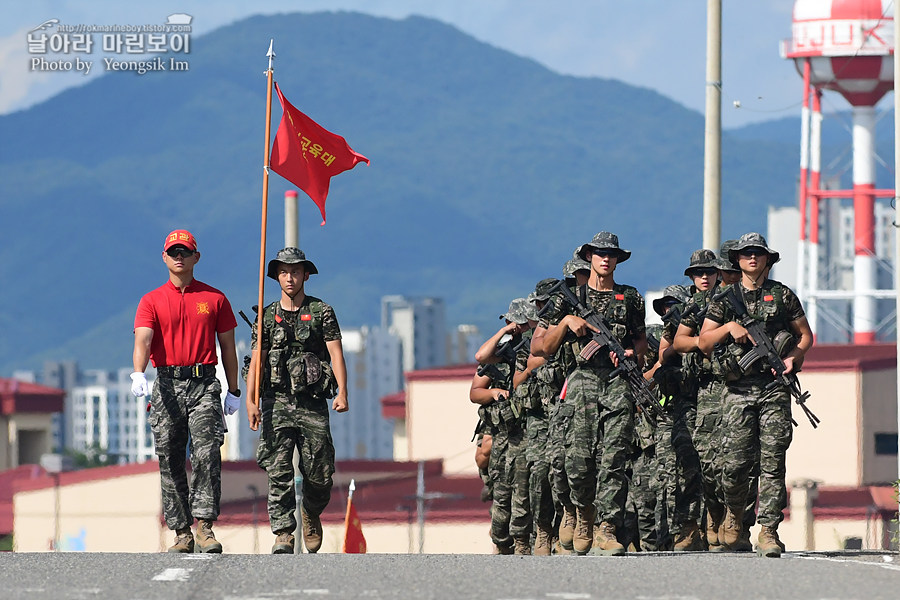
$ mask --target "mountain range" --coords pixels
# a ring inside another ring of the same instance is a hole
[[[84,368],[111,368],[130,365],[133,314],[141,295],[163,283],[167,275],[159,254],[169,230],[187,227],[196,235],[202,256],[195,277],[225,291],[236,309],[256,304],[265,119],[265,55],[270,39],[275,39],[275,78],[289,101],[372,161],[332,180],[326,225],[320,228],[317,207],[301,192],[300,245],[320,269],[306,290],[334,305],[343,328],[378,323],[380,296],[392,294],[441,296],[446,300],[449,324],[474,323],[489,335],[512,297],[526,295],[541,278],[558,275],[575,248],[601,230],[613,231],[634,256],[617,271],[617,280],[646,290],[684,281],[681,274],[701,238],[704,117],[651,90],[607,79],[566,76],[477,40],[439,21],[418,17],[394,20],[344,12],[251,17],[192,40],[189,72],[110,73],[31,108],[0,117],[0,208],[4,234],[0,249],[0,376],[21,368],[39,368],[42,360],[76,358]],[[723,139],[723,237],[765,229],[767,207],[794,204],[799,158],[799,118],[786,118],[727,131]],[[267,260],[283,245],[283,194],[291,185],[273,174],[270,181]],[[840,119],[826,122],[826,156],[840,157],[850,139]],[[878,136],[893,135],[893,124],[883,119]],[[281,115],[276,100],[271,119],[273,135]],[[879,149],[887,164],[893,164],[892,146]],[[267,299],[276,298],[277,284],[267,281]]]

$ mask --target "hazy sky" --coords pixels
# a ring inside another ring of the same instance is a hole
[[[108,25],[163,23],[172,12],[192,14],[194,36],[253,14],[329,10],[349,10],[393,18],[417,14],[447,22],[478,39],[522,56],[530,57],[559,73],[612,78],[655,90],[701,113],[705,103],[706,2],[702,0],[277,0],[250,2],[234,0],[129,2],[94,0],[0,0],[0,115],[25,108],[87,79],[83,74],[31,72],[26,33],[50,18],[65,24]],[[779,42],[790,37],[792,0],[723,0],[723,123],[726,127],[799,114],[801,82],[791,63],[779,57]],[[89,77],[103,74],[98,67]],[[114,76],[134,76],[127,73],[110,73]]]

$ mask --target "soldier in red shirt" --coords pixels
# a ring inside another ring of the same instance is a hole
[[[234,334],[236,322],[230,303],[222,292],[194,279],[193,270],[200,257],[195,238],[187,230],[175,230],[166,237],[162,258],[169,271],[169,281],[143,296],[137,309],[134,327],[135,341],[133,357],[132,392],[139,397],[148,395],[148,383],[144,373],[149,359],[157,370],[157,379],[151,394],[149,418],[159,461],[164,515],[169,528],[176,531],[176,540],[169,552],[193,553],[195,540],[190,529],[195,517],[198,521],[195,541],[202,552],[221,553],[223,548],[212,533],[212,523],[218,518],[221,490],[221,446],[224,440],[224,423],[221,385],[216,377],[216,338],[219,342],[228,388],[225,399],[224,414],[233,414],[239,407],[238,367]],[[186,450],[190,438],[192,474],[189,487],[185,468]]]

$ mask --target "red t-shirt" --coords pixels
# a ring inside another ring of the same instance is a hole
[[[216,334],[226,332],[235,328],[237,324],[230,303],[221,291],[194,279],[182,293],[171,281],[143,296],[137,309],[134,327],[148,327],[153,329],[150,353],[150,359],[154,367],[167,366],[183,366],[197,364],[217,364],[216,347]]]

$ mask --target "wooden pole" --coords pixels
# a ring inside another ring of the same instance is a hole
[[[266,73],[267,81],[264,162],[262,199],[260,253],[258,287],[258,306],[256,326],[257,349],[253,354],[253,365],[255,377],[253,389],[248,390],[251,399],[262,411],[260,394],[261,372],[260,347],[263,339],[264,288],[265,272],[268,191],[270,150],[271,118],[273,78],[273,62],[275,55],[273,48],[273,40],[270,40],[270,45],[267,55],[269,61]]]

